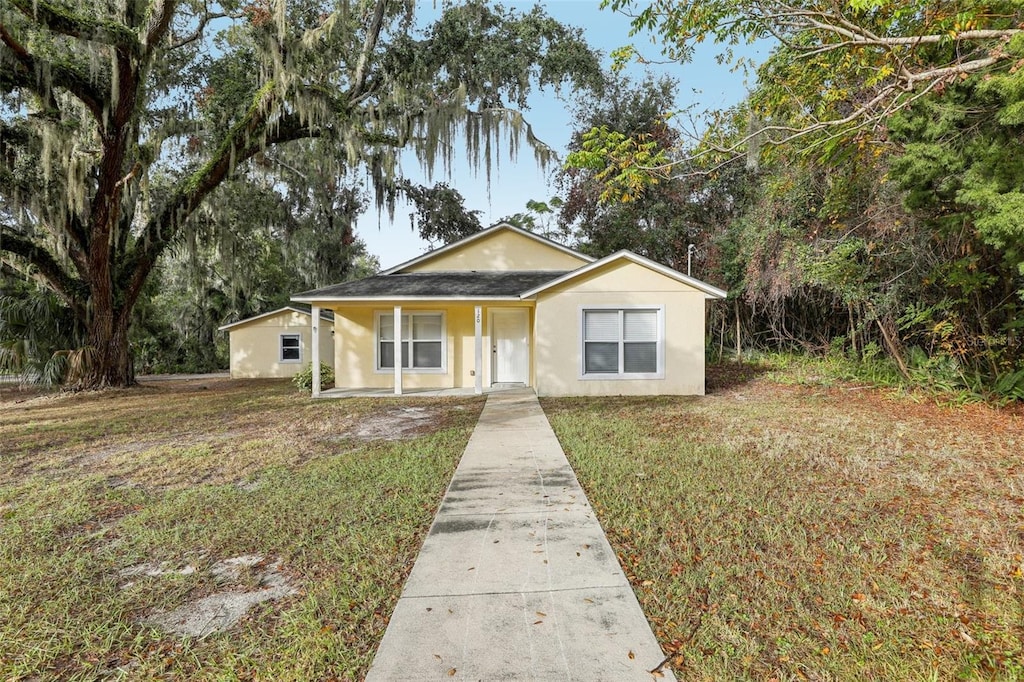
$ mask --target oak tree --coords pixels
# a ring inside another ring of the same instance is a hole
[[[279,146],[315,138],[340,173],[365,168],[379,203],[394,197],[399,151],[412,147],[426,164],[450,157],[454,141],[464,134],[477,158],[485,158],[491,138],[499,134],[534,142],[520,113],[532,88],[539,86],[587,87],[597,81],[598,61],[577,30],[566,29],[538,9],[518,14],[474,0],[444,4],[432,25],[417,32],[417,3],[407,0],[343,0],[336,5],[316,0],[258,0],[254,2],[191,0],[0,0],[0,253],[6,270],[50,288],[86,329],[86,344],[80,353],[81,386],[125,385],[134,381],[129,331],[133,310],[155,265],[221,184]]]

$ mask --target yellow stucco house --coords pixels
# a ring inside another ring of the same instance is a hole
[[[314,355],[318,356],[323,363],[334,366],[333,317],[328,309],[318,311],[319,323],[314,333],[311,312],[308,306],[293,305],[218,327],[220,331],[227,331],[229,335],[229,361],[231,378],[280,378],[291,377],[310,364]],[[315,346],[311,343],[315,336],[320,342]]]
[[[291,299],[312,306],[314,335],[321,310],[333,311],[335,332],[334,363],[337,389],[392,389],[396,393],[426,389],[468,389],[480,393],[496,385],[519,384],[533,387],[540,396],[593,395],[699,395],[705,392],[705,300],[725,298],[724,291],[626,250],[598,260],[513,226],[502,223],[370,277],[301,293]]]

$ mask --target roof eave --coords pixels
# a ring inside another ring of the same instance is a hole
[[[404,296],[384,295],[379,296],[342,297],[334,296],[310,297],[292,297],[292,301],[312,304],[317,302],[332,303],[366,303],[394,301],[488,301],[494,300],[507,301],[521,301],[521,295],[477,295],[455,296]]]
[[[218,331],[229,331],[233,328],[252,323],[264,318],[270,317],[286,311],[290,311],[304,315],[311,315],[310,311],[305,311],[292,306],[284,306],[284,307],[265,313],[253,316],[224,325],[218,326]],[[320,316],[322,319],[333,322],[332,318],[328,317],[322,312]],[[299,303],[304,301],[295,301]]]

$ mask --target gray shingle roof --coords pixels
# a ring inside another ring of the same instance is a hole
[[[564,275],[568,271],[528,271],[480,272],[468,271],[446,272],[426,272],[379,275],[325,287],[297,294],[292,298],[305,299],[411,297],[513,297]]]

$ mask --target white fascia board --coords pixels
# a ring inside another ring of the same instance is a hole
[[[560,277],[523,293],[522,298],[531,298],[544,291],[582,276],[617,260],[627,260],[652,270],[670,278],[702,291],[707,299],[723,299],[727,297],[727,292],[695,278],[683,274],[669,267],[627,250],[621,250]]]
[[[308,303],[370,303],[405,302],[415,302],[426,301],[435,302],[456,301],[460,302],[469,301],[520,301],[521,297],[516,295],[508,296],[390,296],[368,297],[340,297],[292,298],[292,301]]]
[[[594,258],[574,250],[568,247],[508,223],[503,222],[468,236],[462,239],[426,253],[377,274],[386,275],[394,274],[412,266],[461,247],[490,235],[497,231],[504,229],[510,230],[520,235],[534,240],[557,249],[563,252],[588,262],[594,262]]]
[[[310,312],[306,311],[290,306],[286,306],[276,310],[254,316],[218,327],[218,331],[226,331],[236,327],[251,323],[269,317],[274,316],[286,311],[290,311],[304,315],[309,316]]]

